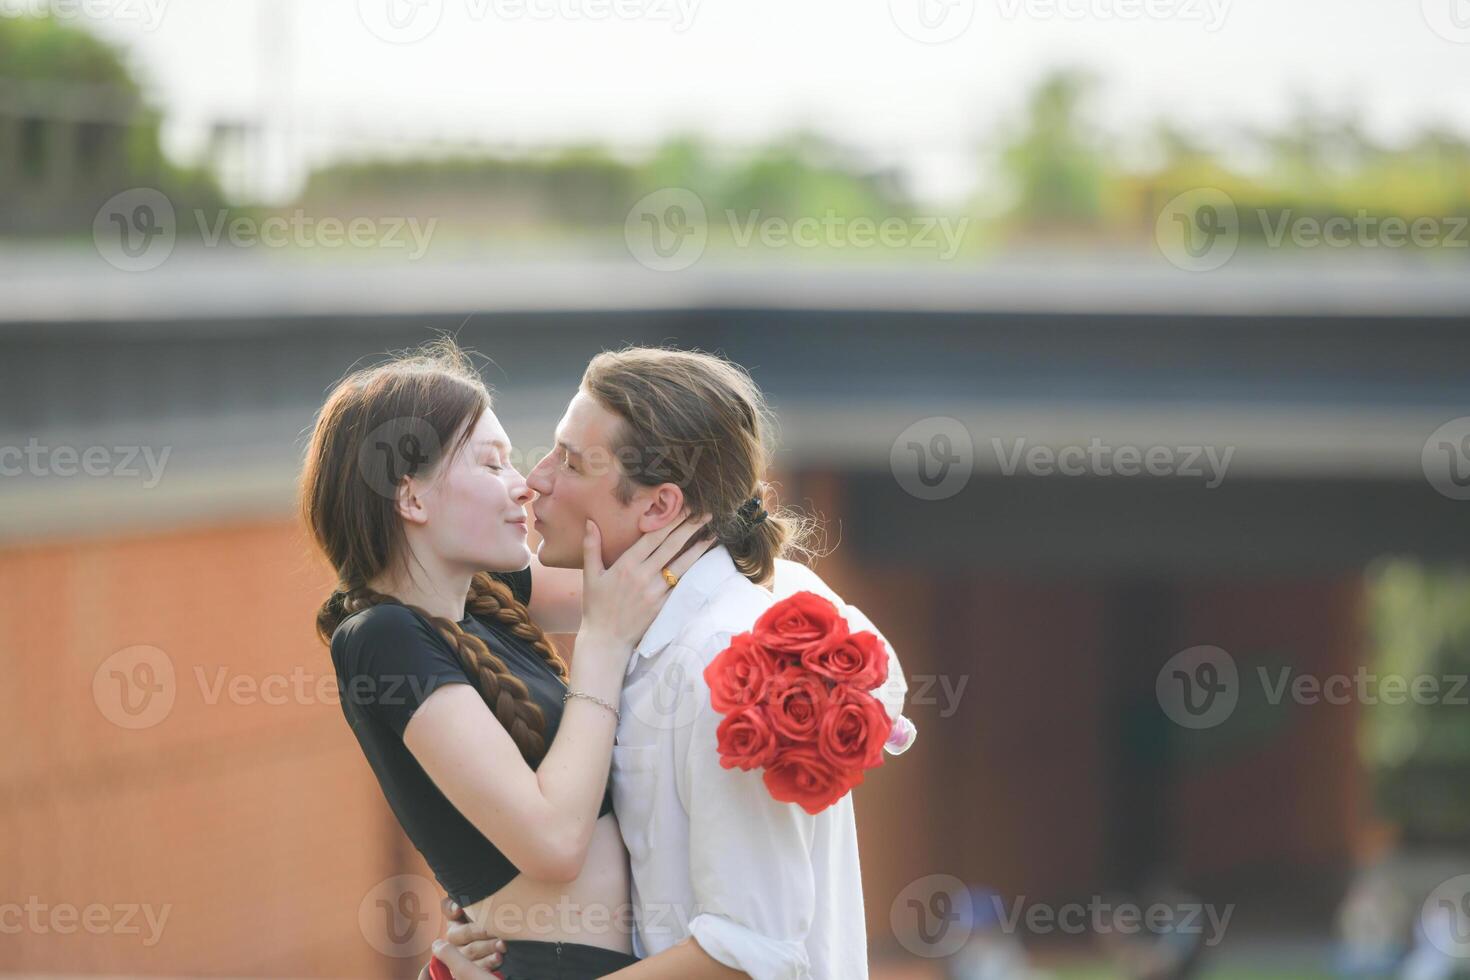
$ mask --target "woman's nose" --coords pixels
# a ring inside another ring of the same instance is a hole
[[[530,501],[535,495],[535,491],[530,486],[526,478],[522,477],[517,474],[518,480],[512,487],[512,498],[519,504],[523,505]]]

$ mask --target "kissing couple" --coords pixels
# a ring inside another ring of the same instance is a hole
[[[859,671],[871,693],[851,696],[799,676],[778,694],[788,723],[860,748],[867,768],[908,747],[915,729],[900,713],[907,687],[897,659],[870,621],[798,561],[810,523],[778,505],[766,481],[770,411],[747,371],[713,354],[653,348],[607,351],[591,360],[555,431],[555,448],[524,475],[469,354],[443,338],[414,353],[356,371],[335,386],[316,419],[301,478],[301,513],[339,582],[318,612],[315,630],[330,647],[344,714],[396,817],[446,893],[454,924],[423,973],[443,979],[722,978],[857,980],[867,976],[867,943],[851,784],[832,786],[831,769],[814,750],[790,749],[781,780],[773,779],[776,738],[765,732],[764,767],[731,756],[763,731],[726,723],[730,686],[764,675],[751,630],[789,631],[814,651],[816,633],[867,640],[879,662]],[[849,670],[850,644],[824,647],[827,668]],[[576,632],[570,668],[546,635]],[[711,691],[714,660],[732,666]],[[528,546],[529,518],[540,539],[535,552]]]

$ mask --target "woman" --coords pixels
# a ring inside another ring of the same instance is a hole
[[[526,610],[531,591],[525,507],[533,495],[512,463],[510,441],[491,409],[490,395],[464,354],[446,340],[418,354],[354,373],[333,389],[316,422],[302,478],[303,517],[341,583],[318,612],[317,631],[331,647],[345,715],[403,828],[450,897],[474,920],[507,940],[502,969],[506,976],[599,977],[635,962],[630,938],[628,864],[607,787],[621,685],[634,647],[669,593],[664,570],[681,576],[706,549],[689,546],[706,521],[691,519],[645,537],[610,568],[602,568],[599,531],[590,521],[586,530],[581,625],[570,672]]]

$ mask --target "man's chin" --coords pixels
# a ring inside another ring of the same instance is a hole
[[[543,566],[557,568],[582,568],[582,556],[579,548],[574,554],[567,554],[551,546],[543,539],[537,550],[537,559]]]

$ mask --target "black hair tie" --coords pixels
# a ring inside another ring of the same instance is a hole
[[[739,516],[743,518],[750,528],[758,526],[767,519],[768,513],[762,506],[761,496],[758,494],[753,496],[742,504],[738,511]]]

